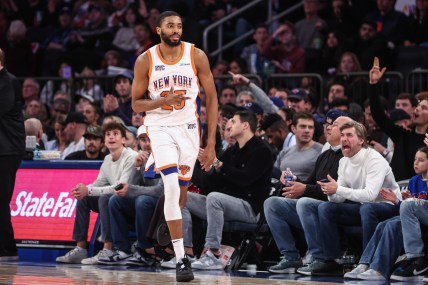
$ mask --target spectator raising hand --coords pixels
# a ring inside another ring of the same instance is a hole
[[[369,73],[370,83],[370,84],[374,84],[378,83],[378,82],[383,75],[386,70],[386,67],[384,67],[381,69],[380,69],[378,57],[374,57],[373,67],[372,68]]]

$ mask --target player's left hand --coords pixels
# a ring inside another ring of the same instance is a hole
[[[203,170],[208,171],[211,169],[211,166],[216,156],[215,154],[215,150],[214,146],[210,146],[208,145],[204,150],[203,154],[201,156],[200,163]]]

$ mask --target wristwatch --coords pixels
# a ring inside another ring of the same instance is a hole
[[[217,168],[219,166],[220,162],[218,158],[216,158],[212,164],[211,166],[215,168]]]

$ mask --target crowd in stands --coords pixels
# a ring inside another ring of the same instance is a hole
[[[340,226],[362,226],[361,257],[358,266],[344,277],[372,280],[419,280],[428,270],[428,260],[424,255],[421,225],[428,225],[424,200],[427,196],[428,146],[428,92],[385,94],[379,86],[386,67],[393,68],[396,47],[428,46],[428,0],[416,0],[415,8],[409,16],[394,9],[395,0],[359,1],[331,0],[303,0],[304,17],[264,25],[255,11],[231,23],[225,37],[232,38],[243,31],[254,28],[253,44],[244,42],[230,54],[230,61],[218,61],[211,65],[219,98],[218,129],[216,151],[218,159],[210,172],[204,172],[199,165],[194,172],[188,201],[182,212],[185,251],[196,269],[222,269],[224,265],[220,262],[223,224],[228,221],[255,223],[264,214],[282,258],[268,270],[272,273],[300,273],[306,275],[343,275],[342,265],[338,261],[344,251],[340,241],[347,238],[337,231]],[[133,112],[131,105],[132,68],[137,56],[159,41],[154,32],[158,12],[171,9],[184,14],[184,39],[201,45],[203,28],[246,4],[246,1],[128,1],[124,0],[28,1],[7,0],[0,3],[0,48],[7,54],[6,66],[10,72],[22,78],[23,111],[27,136],[36,136],[38,149],[59,151],[62,159],[89,159],[104,160],[98,179],[91,185],[79,184],[72,190],[78,202],[73,237],[78,246],[56,261],[68,263],[151,265],[164,258],[163,267],[171,267],[172,248],[159,249],[147,238],[152,216],[163,192],[163,185],[150,168],[150,148],[144,125],[144,113]],[[265,90],[253,81],[253,74],[265,79],[272,73],[283,73],[319,72],[328,82],[325,98],[320,98],[307,78],[291,88],[280,83]],[[95,257],[88,257],[86,249],[89,210],[100,212],[102,249]],[[204,247],[211,248],[199,259],[193,250],[192,221],[194,217],[208,221]],[[137,250],[133,254],[123,224],[134,219],[137,232]],[[303,231],[309,255],[303,258],[291,230]],[[269,197],[271,176],[284,182],[282,197]],[[204,131],[206,120],[203,90],[201,90],[200,120]],[[276,13],[288,7],[294,1],[273,1]],[[410,179],[408,191],[401,192],[397,182]],[[100,84],[102,76],[111,76],[112,88]],[[347,73],[366,71],[370,76],[346,77]],[[402,252],[407,256],[396,270],[393,265]],[[77,76],[83,77],[78,89],[69,84]],[[41,75],[61,78],[41,82],[36,78]],[[293,172],[293,180],[285,180],[284,172],[287,168]],[[360,84],[370,86],[367,93],[361,92]],[[387,251],[389,258],[379,258]],[[391,102],[381,96],[396,99]]]

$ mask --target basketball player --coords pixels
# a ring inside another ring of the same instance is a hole
[[[150,140],[156,167],[160,172],[164,183],[165,191],[165,201],[164,212],[170,233],[177,261],[176,270],[176,281],[181,282],[190,281],[194,279],[189,260],[185,257],[183,243],[181,210],[186,202],[188,184],[191,178],[196,160],[198,155],[200,135],[199,131],[198,112],[200,108],[199,89],[199,83],[205,88],[208,125],[208,140],[201,163],[204,170],[210,169],[215,157],[215,136],[218,104],[216,91],[207,56],[192,44],[181,41],[182,29],[182,20],[180,15],[172,11],[167,11],[160,14],[156,29],[161,40],[160,44],[153,47],[138,57],[134,69],[135,77],[132,87],[132,105],[134,112],[146,112],[145,123]],[[149,95],[144,96],[147,90]]]

